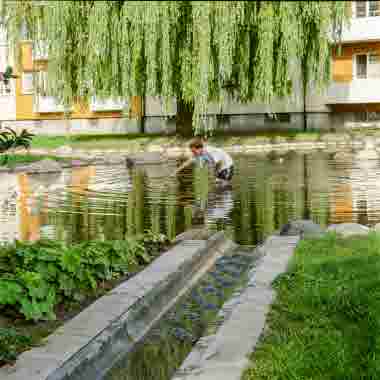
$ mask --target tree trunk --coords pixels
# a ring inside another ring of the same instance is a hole
[[[194,104],[185,103],[182,99],[178,99],[177,102],[176,128],[178,134],[184,137],[193,137],[193,129],[192,124],[194,108]]]

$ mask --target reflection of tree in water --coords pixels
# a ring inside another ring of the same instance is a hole
[[[83,191],[63,191],[60,200],[60,213],[49,212],[49,223],[56,226],[57,234],[66,239],[76,240],[97,239],[116,239],[142,232],[147,229],[166,234],[171,238],[193,226],[206,223],[209,228],[218,230],[223,229],[228,230],[228,235],[239,243],[252,245],[260,241],[291,219],[302,219],[309,212],[312,219],[323,224],[329,219],[329,202],[330,198],[329,175],[336,176],[335,169],[329,165],[328,157],[319,152],[313,156],[295,153],[283,155],[273,154],[269,157],[260,155],[235,157],[235,175],[232,182],[232,193],[229,201],[226,192],[218,192],[214,175],[205,168],[191,167],[176,179],[162,178],[155,176],[149,176],[143,167],[134,169],[128,177],[133,183],[128,191],[103,191],[89,192],[85,184],[85,177],[81,183]],[[224,207],[227,213],[219,218],[211,215],[220,212]]]

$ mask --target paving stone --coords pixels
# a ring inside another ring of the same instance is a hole
[[[369,233],[370,229],[366,226],[360,224],[354,223],[343,223],[339,224],[334,224],[330,225],[327,229],[327,231],[333,231],[345,237],[356,235],[366,235]]]

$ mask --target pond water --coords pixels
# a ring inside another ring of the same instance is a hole
[[[376,151],[338,152],[315,151],[311,153],[290,152],[283,154],[276,153],[234,156],[235,166],[235,175],[230,189],[219,190],[212,180],[207,181],[207,173],[201,170],[189,170],[180,178],[168,178],[175,168],[175,162],[165,165],[151,165],[131,171],[123,166],[97,166],[68,169],[59,174],[29,175],[22,173],[0,175],[0,241],[16,239],[33,240],[43,237],[72,241],[91,239],[118,239],[127,234],[138,233],[148,229],[165,234],[172,238],[192,226],[204,223],[210,228],[216,230],[224,229],[233,240],[240,244],[253,245],[291,219],[309,218],[322,225],[344,222],[356,222],[372,226],[380,221],[380,162]]]

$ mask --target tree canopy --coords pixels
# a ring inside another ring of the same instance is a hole
[[[46,40],[49,58],[48,69],[48,91],[67,105],[79,97],[87,99],[94,95],[105,98],[127,98],[131,96],[161,96],[166,99],[174,97],[194,107],[193,125],[197,134],[203,126],[202,119],[209,102],[222,102],[229,93],[239,102],[262,101],[268,103],[275,97],[284,97],[292,92],[291,71],[292,62],[303,59],[308,79],[321,88],[330,78],[330,38],[338,38],[345,15],[346,3],[339,1],[128,1],[70,1],[0,0],[0,5],[14,47],[24,26],[31,40]]]

